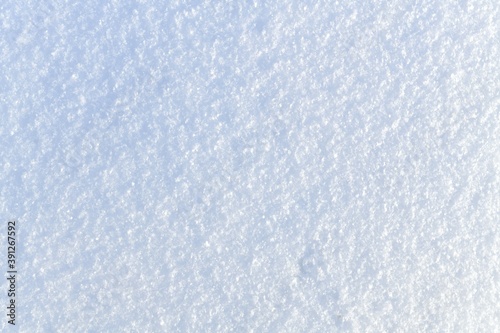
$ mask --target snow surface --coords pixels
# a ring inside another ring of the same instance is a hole
[[[3,220],[16,219],[20,226],[18,321],[23,332],[500,332],[500,66],[499,5],[497,0],[391,1],[131,1],[4,0],[0,5],[0,204]],[[10,331],[4,315],[0,330]]]

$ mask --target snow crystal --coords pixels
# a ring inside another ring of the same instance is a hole
[[[372,1],[155,1],[4,1],[0,6],[1,155],[0,194],[3,220],[15,219],[19,226],[18,330],[22,332],[449,332],[495,332],[500,321],[500,219],[499,6],[493,0],[392,2]],[[0,324],[2,332],[11,329],[5,317]]]

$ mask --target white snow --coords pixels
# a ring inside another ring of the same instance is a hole
[[[0,209],[2,220],[17,219],[19,226],[18,330],[27,332],[499,332],[500,314],[500,8],[495,0],[393,1],[140,1],[5,1],[0,6]],[[0,329],[6,332],[12,329],[3,315]],[[7,280],[3,281],[0,293],[6,294]],[[1,261],[6,272],[6,248]]]

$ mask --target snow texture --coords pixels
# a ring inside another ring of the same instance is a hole
[[[22,332],[500,332],[500,8],[497,0],[296,1],[120,0],[65,1],[5,0],[0,4],[0,203],[2,220],[17,219],[20,235],[18,331]],[[11,331],[4,316],[0,330]]]

